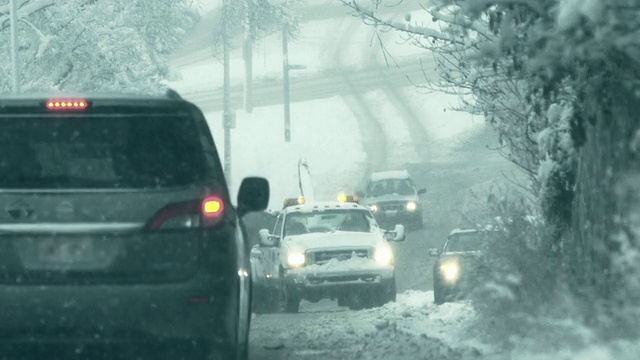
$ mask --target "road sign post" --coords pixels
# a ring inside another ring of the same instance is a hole
[[[283,91],[284,113],[284,136],[285,142],[291,142],[291,130],[290,107],[290,95],[289,72],[291,70],[305,69],[307,66],[299,65],[289,65],[288,56],[288,25],[286,22],[283,26],[282,40],[283,42]]]
[[[224,138],[224,172],[226,176],[227,183],[231,184],[231,127],[233,114],[231,107],[230,65],[229,44],[229,32],[228,21],[229,7],[228,0],[223,0],[223,35],[223,104],[223,116]]]
[[[253,5],[253,0],[245,0],[245,21],[244,26],[245,34],[243,50],[243,56],[245,67],[245,76],[244,99],[244,108],[247,113],[251,113],[253,109],[252,96],[252,85],[253,70],[252,66],[253,62],[253,41],[251,35],[252,28],[251,19],[251,12]]]
[[[18,56],[17,13],[17,8],[15,0],[10,0],[10,29],[11,55],[12,77],[12,90],[14,94],[20,93],[20,77]]]
[[[283,55],[283,86],[284,94],[283,92],[284,108],[284,136],[285,142],[290,142],[291,140],[290,110],[290,100],[289,77],[288,50],[288,34],[289,30],[288,25],[286,22],[283,25],[282,37]]]

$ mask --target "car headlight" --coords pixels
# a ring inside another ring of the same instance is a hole
[[[378,206],[375,204],[371,204],[369,207],[370,211],[373,212],[377,212],[378,210]]]
[[[383,265],[390,265],[393,261],[393,253],[390,247],[388,246],[380,246],[375,249],[374,255],[374,259],[378,264]]]
[[[305,264],[306,260],[305,254],[297,252],[293,252],[288,255],[287,260],[287,264],[291,267],[299,267]]]
[[[456,262],[449,262],[442,264],[440,267],[440,272],[445,281],[452,283],[457,281],[460,275],[460,268],[458,263]]]
[[[406,208],[409,211],[415,211],[417,208],[417,203],[412,201],[407,203]]]

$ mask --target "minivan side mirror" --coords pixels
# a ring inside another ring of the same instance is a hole
[[[265,247],[272,247],[277,245],[277,241],[278,237],[270,234],[268,230],[266,229],[262,229],[258,231],[259,237],[259,245]]]
[[[417,193],[420,195],[421,194],[425,194],[426,192],[426,188],[423,188],[419,189]]]
[[[239,189],[237,201],[238,207],[238,215],[241,217],[250,212],[265,210],[268,206],[270,191],[268,180],[261,177],[247,177],[243,179]]]

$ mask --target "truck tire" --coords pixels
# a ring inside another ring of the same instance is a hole
[[[293,289],[287,287],[285,294],[284,311],[287,313],[298,313],[300,305],[301,299],[298,293]]]
[[[253,312],[257,314],[278,313],[284,312],[284,305],[286,297],[284,293],[284,289],[274,287],[262,286],[256,286],[254,289]]]
[[[445,303],[446,301],[446,295],[444,291],[441,287],[437,282],[434,282],[434,303],[437,305],[441,305]]]
[[[377,298],[377,306],[382,306],[386,304],[391,302],[395,302],[397,297],[397,290],[396,285],[395,278],[394,278],[386,283],[383,283],[379,290]]]

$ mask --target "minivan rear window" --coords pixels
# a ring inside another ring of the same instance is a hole
[[[64,188],[153,188],[183,186],[208,180],[218,177],[207,163],[195,122],[186,115],[170,114],[137,115],[133,116],[84,114],[65,116],[44,115],[34,116],[0,116],[0,189]]]

